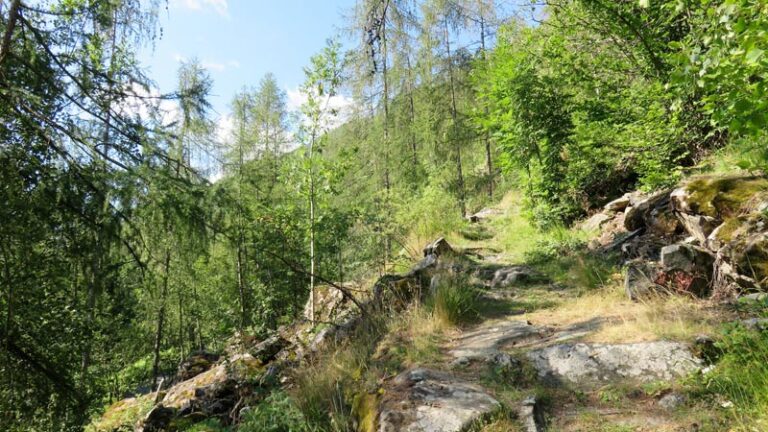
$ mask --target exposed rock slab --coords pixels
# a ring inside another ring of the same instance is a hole
[[[450,353],[454,358],[487,359],[498,353],[504,348],[516,345],[527,341],[532,338],[538,340],[545,334],[546,330],[532,325],[525,321],[513,320],[505,320],[501,321],[489,321],[481,325],[474,330],[463,334],[457,341]]]
[[[500,404],[481,387],[458,379],[441,372],[420,368],[403,372],[393,380],[393,387],[386,393],[392,396],[384,400],[381,407],[378,432],[461,432],[486,415],[500,408]]]
[[[647,382],[660,380],[669,381],[683,376],[701,368],[701,360],[695,358],[688,347],[681,343],[663,341],[651,342],[628,344],[562,344],[531,351],[528,356],[542,379],[579,385],[599,384],[607,381],[624,380]]]

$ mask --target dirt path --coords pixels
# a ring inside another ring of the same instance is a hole
[[[588,341],[596,332],[617,324],[615,315],[590,313],[582,317],[572,313],[568,324],[552,325],[528,320],[525,313],[551,299],[569,295],[562,287],[546,282],[530,282],[538,278],[519,274],[527,267],[506,263],[498,254],[479,261],[478,265],[494,269],[493,275],[486,274],[481,321],[465,329],[441,348],[447,361],[430,369],[408,370],[398,377],[399,390],[385,402],[379,431],[461,431],[473,427],[481,431],[521,430],[526,431],[671,431],[698,430],[682,395],[674,389],[677,380],[699,370],[702,366],[687,343],[661,339],[637,341],[628,333],[626,341],[619,337],[611,343],[594,343]],[[498,250],[492,241],[490,225],[502,212],[492,211],[473,230],[483,233],[485,240],[472,245],[480,249]],[[485,426],[473,426],[480,419]]]

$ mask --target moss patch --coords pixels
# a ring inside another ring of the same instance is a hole
[[[701,177],[693,180],[685,186],[690,195],[690,204],[693,211],[712,217],[724,219],[735,216],[741,212],[749,205],[751,200],[755,195],[760,194],[768,190],[768,179],[761,177]]]
[[[352,413],[358,424],[358,432],[375,432],[376,428],[376,421],[378,413],[378,406],[379,394],[362,393],[364,394],[359,394],[354,397],[352,408]]]
[[[108,407],[100,418],[89,425],[85,428],[85,432],[112,432],[133,431],[135,424],[148,413],[154,404],[155,393],[151,393],[134,398],[130,398],[122,400]]]

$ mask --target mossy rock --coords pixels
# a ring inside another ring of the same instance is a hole
[[[357,423],[357,431],[362,432],[376,432],[378,409],[379,394],[362,393],[356,395],[353,400],[352,409],[352,414]]]
[[[748,177],[701,177],[694,179],[685,185],[685,189],[688,193],[687,201],[692,212],[723,220],[750,211],[756,197],[765,197],[768,192],[768,179],[761,176],[750,176]]]
[[[151,393],[133,398],[128,398],[114,403],[105,410],[104,414],[85,428],[86,432],[132,432],[136,423],[141,419],[152,409],[156,395],[155,393]]]

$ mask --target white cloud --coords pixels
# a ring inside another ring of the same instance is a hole
[[[336,116],[331,119],[327,126],[330,129],[336,128],[346,122],[352,113],[355,103],[353,99],[345,95],[337,95],[330,98],[327,103],[327,108],[337,110]],[[287,107],[289,111],[299,111],[301,107],[307,100],[307,96],[297,88],[287,90]]]
[[[116,108],[119,112],[128,115],[137,115],[144,120],[148,120],[154,116],[159,116],[161,123],[167,125],[180,120],[180,114],[178,104],[173,100],[162,97],[160,91],[154,88],[148,89],[136,84],[133,84],[124,91],[130,95],[123,100],[120,106]]]
[[[228,0],[171,0],[171,5],[175,7],[196,11],[203,11],[207,9],[212,9],[219,15],[226,18],[230,18],[228,7]]]
[[[227,69],[227,65],[226,64],[210,61],[205,61],[201,64],[203,68],[216,72],[223,72]]]

